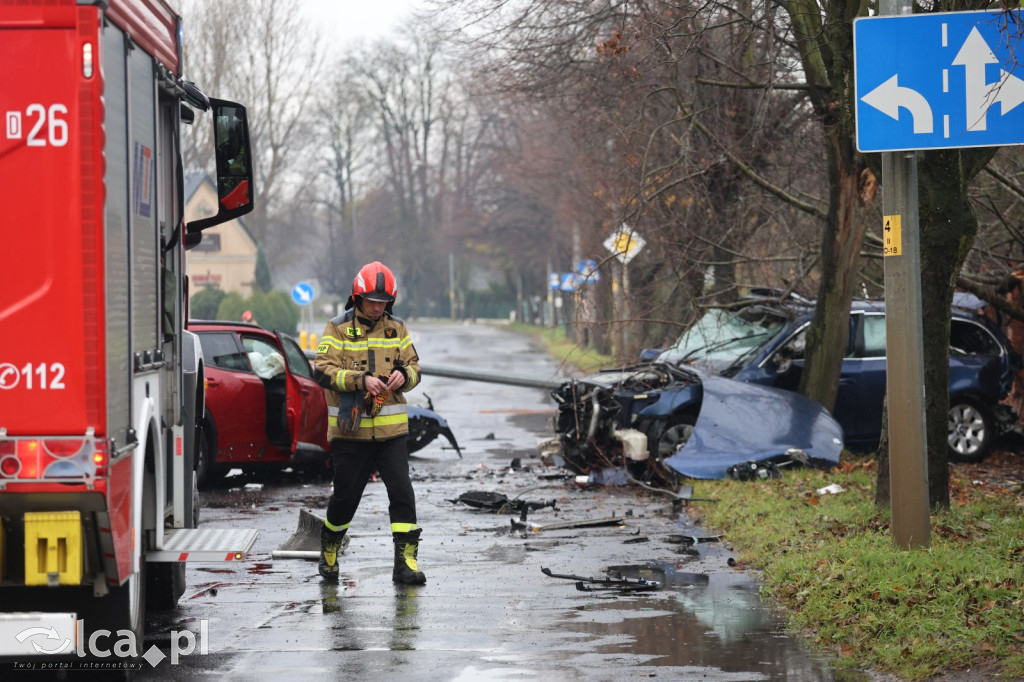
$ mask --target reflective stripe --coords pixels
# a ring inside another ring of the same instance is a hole
[[[340,340],[332,337],[323,337],[320,342],[327,344],[336,349],[343,351],[347,350],[351,351],[366,350],[370,348],[377,348],[386,349],[390,348],[405,349],[412,345],[411,338],[407,336],[400,339],[371,338],[359,341],[347,339]]]
[[[339,371],[337,382],[338,389],[345,390],[345,382],[351,377],[348,375],[362,375],[362,371],[352,370],[346,370],[348,369]],[[352,381],[353,388],[356,382]]]
[[[330,531],[334,532],[338,532],[349,528],[352,523],[347,523],[336,526],[325,519],[324,524]]]
[[[407,414],[408,410],[408,406],[405,404],[397,404],[393,405],[382,407],[377,416],[384,416],[405,413]],[[339,413],[340,409],[338,406],[328,406],[327,410],[329,416],[337,417]]]
[[[337,339],[333,337],[329,336],[322,336],[321,339],[321,344],[327,344],[337,349],[343,349],[343,343]],[[318,353],[320,352],[318,348]]]
[[[394,533],[404,533],[412,531],[417,529],[417,525],[414,523],[391,523],[391,531]]]
[[[408,423],[408,415],[403,413],[394,415],[371,417],[362,417],[359,423],[359,428],[367,428],[389,426],[405,423]]]

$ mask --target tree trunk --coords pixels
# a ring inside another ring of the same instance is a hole
[[[830,191],[828,216],[822,243],[821,279],[814,318],[808,330],[805,370],[801,378],[800,392],[817,401],[830,410],[834,408],[841,366],[849,343],[849,311],[856,284],[855,278],[860,250],[867,224],[865,204],[872,202],[877,183],[871,171],[860,165],[850,139],[836,127],[826,132],[829,154]]]

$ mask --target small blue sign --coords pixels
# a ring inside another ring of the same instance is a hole
[[[560,288],[562,291],[571,292],[577,288],[579,279],[577,273],[563,273],[561,276]]]
[[[597,268],[597,264],[595,260],[589,259],[578,261],[577,267],[577,271],[581,276],[582,283],[595,283],[600,281],[600,273]]]
[[[315,297],[315,292],[313,286],[306,282],[299,282],[293,288],[291,294],[294,302],[301,306],[311,304]]]
[[[549,273],[549,288],[552,290],[559,290],[560,286],[560,275],[557,273],[551,272],[553,273]]]
[[[1006,13],[999,11],[958,12],[861,18],[854,21],[854,48],[857,148],[863,152],[956,148],[1024,144],[1024,96],[1024,67],[1015,70],[1021,9]]]

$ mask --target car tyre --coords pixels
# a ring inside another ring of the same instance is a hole
[[[948,432],[949,460],[956,462],[976,463],[981,461],[988,455],[995,437],[995,423],[991,410],[977,402],[966,398],[956,398],[951,401],[949,413]]]
[[[205,427],[197,428],[198,434],[197,439],[195,472],[196,492],[198,496],[198,489],[210,487],[222,478],[225,472],[224,467],[216,465],[213,461],[214,450],[211,441],[211,436]]]

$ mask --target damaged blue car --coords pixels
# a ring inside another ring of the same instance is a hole
[[[842,428],[821,405],[799,394],[727,379],[680,364],[655,362],[618,370],[610,370],[563,383],[551,393],[557,404],[554,426],[566,466],[582,474],[614,467],[624,468],[636,480],[658,484],[675,484],[680,476],[704,479],[725,478],[729,468],[752,461],[775,464],[796,463],[828,469],[838,464],[843,445]]]

